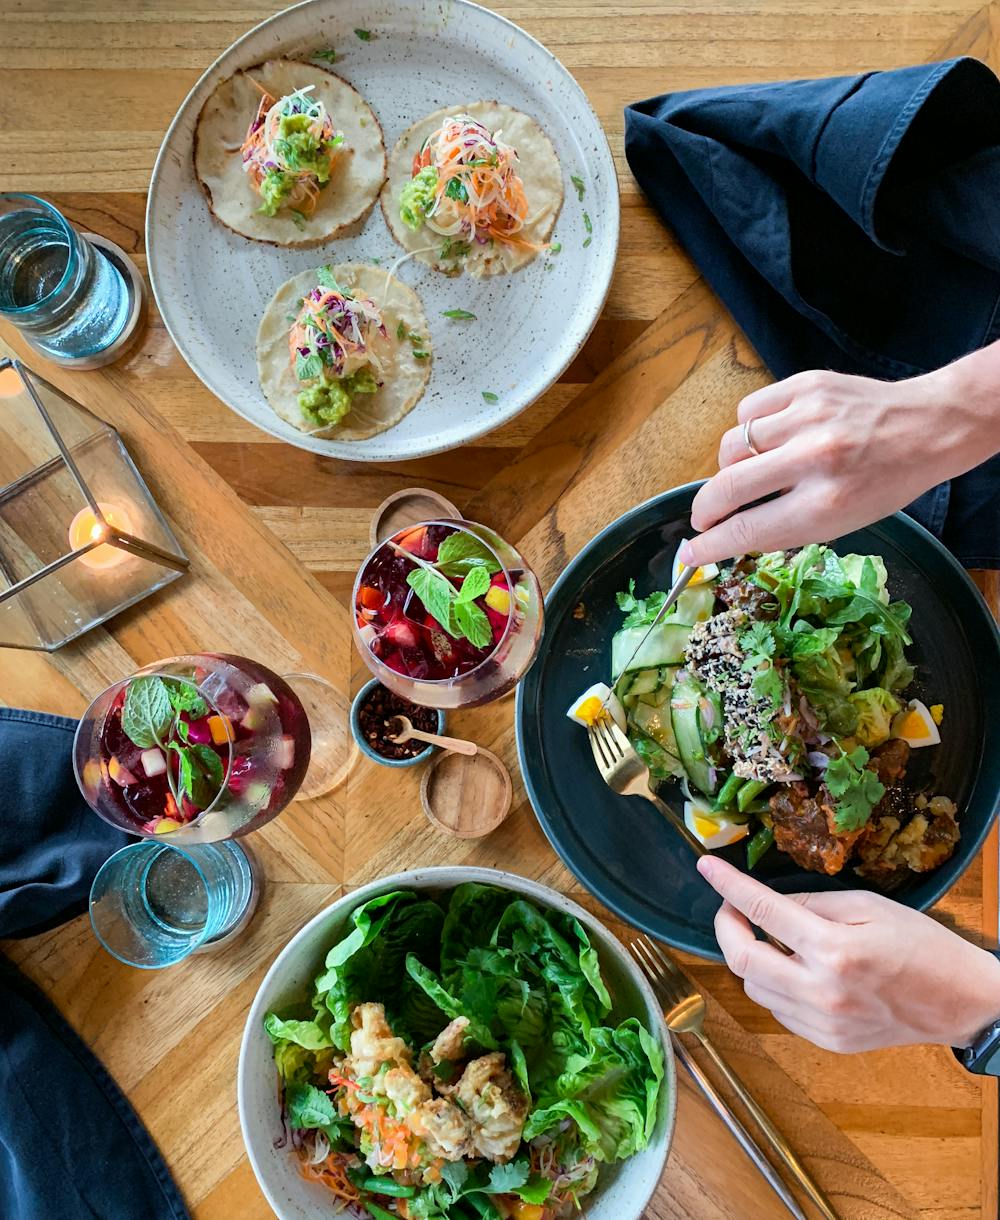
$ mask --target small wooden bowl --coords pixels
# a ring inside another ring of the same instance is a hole
[[[428,820],[439,829],[457,838],[472,839],[483,837],[497,828],[509,814],[512,798],[512,785],[508,770],[496,755],[480,746],[477,755],[469,757],[442,751],[425,772],[421,785],[421,801]]]
[[[373,550],[382,542],[407,527],[423,521],[439,519],[462,519],[462,514],[447,498],[429,489],[415,487],[402,490],[386,498],[373,513],[370,526],[370,544]]]

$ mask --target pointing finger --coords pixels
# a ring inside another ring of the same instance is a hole
[[[705,856],[698,860],[698,871],[723,898],[753,924],[774,936],[794,950],[808,947],[824,934],[826,921],[789,897],[776,892],[717,857]],[[765,946],[778,956],[780,952],[769,946]]]

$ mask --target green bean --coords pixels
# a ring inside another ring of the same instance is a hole
[[[737,795],[737,807],[740,812],[745,812],[751,801],[752,801],[769,786],[768,782],[751,780],[745,783],[740,789]]]
[[[398,1183],[390,1176],[377,1176],[373,1175],[365,1180],[362,1184],[362,1189],[386,1196],[402,1198],[411,1198],[417,1193],[414,1187]]]
[[[715,810],[721,810],[730,807],[745,783],[744,779],[732,772],[721,787],[715,800]]]
[[[747,866],[751,871],[774,842],[773,828],[763,825],[748,841],[746,850]]]

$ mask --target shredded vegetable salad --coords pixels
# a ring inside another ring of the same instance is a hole
[[[253,187],[263,197],[260,212],[273,217],[282,206],[305,216],[313,215],[319,198],[320,188],[329,181],[332,166],[344,138],[337,130],[322,100],[310,96],[316,86],[309,85],[277,100],[255,81],[262,95],[241,150],[244,169]]]
[[[411,182],[403,189],[400,201],[401,217],[410,228],[418,229],[423,225],[452,242],[450,249],[453,254],[461,252],[461,243],[485,244],[494,240],[535,250],[542,248],[520,235],[528,218],[528,202],[518,168],[518,153],[501,139],[501,132],[491,133],[483,124],[465,113],[450,117],[426,139],[413,161]]]
[[[298,312],[292,320],[288,336],[289,360],[298,382],[305,386],[297,398],[305,419],[321,428],[337,423],[349,412],[353,394],[374,393],[382,383],[385,373],[385,355],[379,351],[380,340],[388,340],[388,332],[379,309],[372,300],[355,296],[339,286],[329,267],[322,267],[317,270],[317,286],[301,298]]]

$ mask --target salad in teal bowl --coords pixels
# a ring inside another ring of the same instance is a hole
[[[992,617],[968,576],[936,540],[902,514],[835,541],[699,568],[668,614],[657,617],[680,567],[676,552],[689,527],[693,484],[644,504],[597,536],[569,565],[547,599],[547,632],[538,660],[518,693],[518,741],[528,794],[546,834],[574,873],[618,914],[673,945],[718,957],[712,926],[718,899],[695,871],[690,849],[650,803],[612,794],[597,773],[584,727],[606,718],[625,732],[664,797],[682,811],[689,832],[703,844],[785,892],[871,887],[921,909],[936,901],[974,856],[993,821],[1000,796],[1000,750],[994,736],[1000,713],[1000,643]]]

